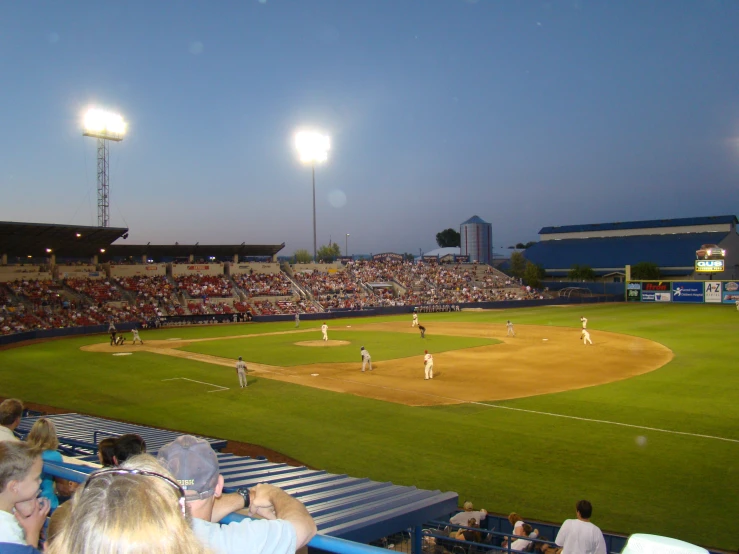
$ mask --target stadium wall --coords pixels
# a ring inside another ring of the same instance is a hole
[[[681,281],[630,281],[626,283],[625,299],[629,302],[689,303],[696,304],[735,304],[739,299],[739,281],[734,280],[730,281],[711,280],[699,281]]]

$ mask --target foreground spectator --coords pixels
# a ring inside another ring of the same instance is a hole
[[[0,405],[0,441],[6,441],[19,442],[18,438],[14,433],[14,431],[20,423],[21,418],[24,407],[21,401],[16,399],[5,399]]]
[[[49,510],[48,501],[37,498],[43,463],[40,456],[25,443],[4,441],[0,443],[0,552],[5,552],[4,543],[37,547],[40,533]]]
[[[557,535],[555,542],[558,546],[562,547],[562,554],[606,554],[606,544],[601,530],[589,521],[592,514],[592,506],[590,502],[586,500],[581,500],[576,505],[576,509],[577,519],[569,519],[564,522]]]
[[[99,440],[98,447],[98,457],[100,464],[104,467],[111,467],[116,465],[114,458],[115,456],[115,438],[109,437]]]
[[[144,439],[140,436],[136,434],[125,434],[115,439],[113,450],[114,452],[113,459],[114,465],[119,466],[129,458],[136,455],[146,453],[146,445]]]
[[[192,532],[185,512],[184,493],[181,487],[169,477],[152,472],[118,468],[110,468],[93,473],[68,504],[59,530],[55,529],[47,553],[54,554],[202,554],[206,551]]]
[[[50,462],[61,463],[63,460],[61,453],[57,451],[59,444],[56,428],[53,422],[49,419],[41,417],[37,420],[32,427],[26,439],[26,443],[36,452],[40,453],[43,462]],[[42,473],[41,477],[40,496],[49,500],[50,506],[52,512],[59,506],[59,500],[54,489],[54,477],[46,473]]]
[[[466,501],[463,506],[464,510],[450,518],[450,523],[463,526],[466,525],[470,518],[474,518],[480,524],[486,517],[488,513],[484,508],[475,512],[473,504],[471,501]]]
[[[217,456],[207,441],[186,434],[160,449],[158,454],[159,460],[184,487],[188,506],[193,519],[192,523],[194,532],[203,543],[219,554],[241,553],[248,549],[251,553],[291,554],[308,543],[318,529],[303,504],[275,486],[261,483],[250,489],[240,489],[238,493],[222,498],[224,479],[220,473]],[[247,507],[250,514],[265,518],[258,520],[244,520],[226,525],[215,523],[229,513]]]

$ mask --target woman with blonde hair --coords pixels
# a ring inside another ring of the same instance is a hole
[[[42,417],[35,422],[27,436],[26,443],[36,452],[41,455],[43,462],[63,463],[62,455],[57,450],[59,442],[55,425],[52,420]],[[50,503],[50,509],[52,512],[59,506],[59,501],[54,486],[55,482],[53,476],[46,473],[42,473],[41,478],[42,479],[39,496],[48,499]]]
[[[184,492],[177,482],[163,474],[137,469],[111,468],[93,473],[70,501],[71,506],[65,523],[48,548],[48,554],[201,554],[207,552],[191,529],[189,520],[186,514]]]

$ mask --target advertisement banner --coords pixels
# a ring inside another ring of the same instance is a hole
[[[690,282],[672,282],[672,302],[693,303],[703,303],[704,299],[704,283],[694,281]]]
[[[642,284],[640,282],[636,283],[627,283],[627,301],[632,301],[637,302],[641,300],[641,288]]]
[[[191,271],[196,270],[207,270],[209,269],[209,265],[189,265],[188,264],[187,269]]]
[[[724,260],[695,260],[695,272],[724,272]]]
[[[722,303],[722,283],[718,281],[708,281],[704,283],[704,299],[706,303]]]
[[[659,292],[642,290],[641,295],[641,302],[671,302],[671,292]]]
[[[454,261],[460,263],[469,263],[469,255],[454,255]]]
[[[422,258],[423,262],[431,263],[435,263],[439,261],[439,257],[437,256],[430,256],[424,255]]]
[[[732,304],[739,300],[739,284],[735,281],[730,281],[728,282],[724,282],[723,285],[722,302],[728,304]]]
[[[404,258],[401,254],[391,253],[382,253],[380,254],[376,254],[372,256],[373,260],[377,261],[381,261],[392,262],[390,261],[398,262],[402,262]]]

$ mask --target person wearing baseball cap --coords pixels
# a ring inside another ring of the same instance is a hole
[[[224,478],[220,473],[217,455],[206,440],[185,435],[159,449],[158,460],[174,477],[184,490],[186,502],[192,517],[192,527],[199,540],[218,554],[240,553],[249,550],[256,554],[263,552],[271,554],[293,554],[295,550],[307,544],[317,531],[315,523],[303,504],[277,487],[267,484],[259,484],[249,489],[244,487],[231,494],[223,494]],[[256,515],[265,519],[244,520],[226,525],[214,524],[229,514],[242,509],[248,509],[250,515]],[[260,545],[251,549],[249,545]]]

